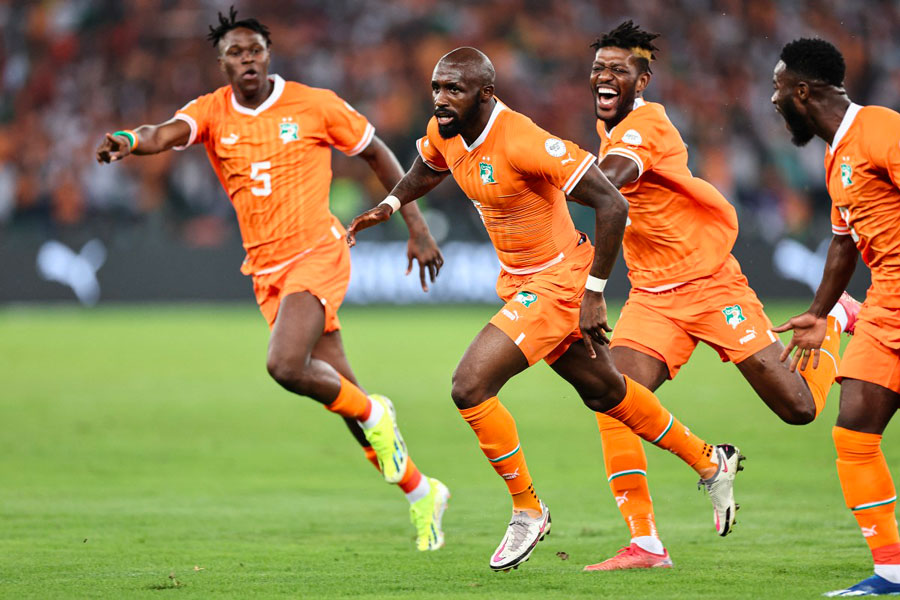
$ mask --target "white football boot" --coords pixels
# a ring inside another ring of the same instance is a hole
[[[701,484],[705,486],[714,509],[714,523],[717,534],[724,537],[731,532],[735,523],[735,513],[741,507],[734,501],[734,480],[737,473],[743,469],[741,463],[745,458],[736,446],[729,444],[722,444],[715,446],[718,462],[718,468],[715,474],[707,479],[701,479],[698,483],[698,489]]]
[[[544,503],[540,502],[542,513],[538,518],[531,518],[526,511],[514,511],[505,535],[490,560],[490,568],[495,571],[508,571],[512,569],[517,569],[520,564],[528,560],[538,542],[550,533],[551,521],[549,509]]]

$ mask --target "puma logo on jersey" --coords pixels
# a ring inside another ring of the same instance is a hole
[[[874,525],[870,527],[861,527],[862,532],[863,536],[867,538],[870,537],[874,537],[877,533],[876,529],[878,525]]]
[[[627,501],[627,495],[628,491],[626,491],[620,496],[615,496],[617,507],[619,507]]]
[[[571,156],[570,152],[567,156],[567,158],[562,160],[560,165],[564,165],[570,162],[575,162],[575,159],[571,157]]]
[[[238,134],[232,133],[227,137],[220,138],[220,142],[224,145],[232,145],[236,143],[239,138]]]

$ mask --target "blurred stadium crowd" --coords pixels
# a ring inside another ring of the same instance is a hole
[[[274,45],[271,71],[316,86],[330,87],[365,114],[406,165],[430,114],[430,73],[438,57],[454,47],[471,44],[487,52],[498,70],[497,96],[547,129],[595,151],[598,146],[588,78],[593,52],[588,44],[627,17],[662,35],[648,99],[661,101],[688,143],[694,172],[712,182],[740,209],[743,229],[773,240],[786,234],[803,239],[811,230],[813,208],[826,217],[820,144],[797,153],[770,103],[772,69],[783,43],[797,37],[819,35],[836,43],[848,64],[847,89],[855,101],[900,108],[900,5],[896,1],[687,0],[557,1],[529,0],[259,0],[234,2],[241,16],[255,16],[271,28]],[[105,131],[168,119],[184,103],[223,84],[214,49],[204,38],[218,10],[227,10],[230,0],[11,0],[0,4],[2,92],[0,96],[0,229],[45,228],[50,232],[102,223],[136,223],[177,232],[189,245],[214,246],[235,236],[231,209],[200,148],[109,166],[96,165],[92,152]],[[384,192],[362,161],[337,157],[333,206],[344,220]],[[465,239],[481,236],[477,217],[451,182],[427,199],[430,218],[438,236]]]

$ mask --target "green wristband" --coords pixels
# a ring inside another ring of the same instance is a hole
[[[121,136],[126,137],[129,141],[129,149],[132,150],[135,148],[137,140],[135,135],[132,131],[120,130],[113,133],[114,136]]]

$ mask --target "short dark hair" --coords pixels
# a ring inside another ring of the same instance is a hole
[[[661,34],[651,33],[643,30],[629,20],[622,23],[610,32],[604,34],[590,45],[596,51],[604,47],[615,47],[630,50],[637,48],[644,50],[648,53],[649,59],[642,57],[637,57],[639,63],[643,70],[650,72],[650,60],[656,60],[655,52],[659,50],[652,42]]]
[[[785,45],[780,54],[780,60],[785,63],[786,68],[800,76],[816,80],[837,87],[842,87],[846,68],[844,58],[834,45],[820,38],[800,38]]]
[[[267,48],[272,45],[269,29],[254,18],[237,20],[237,12],[233,6],[231,6],[227,17],[220,12],[218,14],[219,25],[215,27],[209,26],[210,32],[206,38],[213,43],[213,47],[218,47],[219,42],[229,31],[239,28],[246,28],[260,34],[265,40]]]

